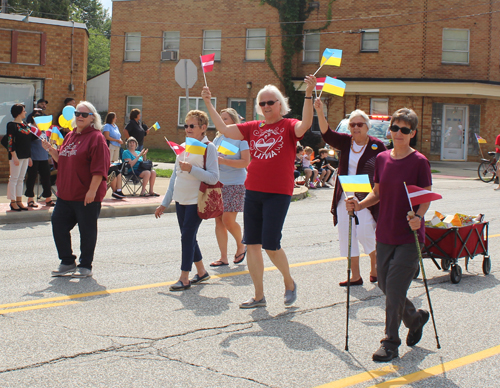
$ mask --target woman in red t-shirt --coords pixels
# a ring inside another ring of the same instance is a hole
[[[296,299],[297,287],[291,276],[287,257],[280,244],[282,228],[293,192],[296,144],[311,126],[313,115],[312,93],[316,84],[316,78],[312,75],[305,77],[306,88],[304,105],[301,120],[282,118],[290,110],[286,99],[274,85],[268,85],[259,91],[256,99],[257,103],[256,108],[258,114],[265,118],[261,121],[252,121],[241,124],[226,125],[211,103],[211,94],[208,87],[204,87],[202,93],[208,112],[218,131],[230,138],[238,140],[246,140],[250,147],[251,159],[245,184],[246,189],[244,209],[244,242],[247,246],[248,266],[255,288],[255,296],[240,304],[240,308],[251,308],[267,306],[263,288],[264,263],[261,248],[265,249],[272,262],[280,271],[284,277],[285,289],[284,302],[286,306],[292,305]]]

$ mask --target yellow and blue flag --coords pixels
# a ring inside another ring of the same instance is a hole
[[[320,66],[327,65],[340,66],[341,64],[342,54],[342,50],[334,49],[330,49],[328,48],[324,50],[320,65]]]
[[[322,92],[326,92],[332,94],[340,96],[343,96],[345,91],[346,85],[343,81],[327,76],[324,82],[324,86],[323,87]]]
[[[53,127],[52,129],[52,133],[51,134],[50,139],[55,141],[57,145],[62,145],[64,138],[60,131],[57,127]]]
[[[486,140],[477,134],[475,134],[476,139],[479,144],[486,144],[487,142]]]
[[[339,176],[339,180],[341,184],[342,188],[344,192],[350,192],[367,193],[372,192],[372,189],[369,178],[367,174],[361,175],[351,175]]]
[[[50,116],[40,116],[34,117],[34,120],[37,126],[41,131],[45,131],[50,128],[50,127],[52,124],[52,115],[48,115]]]
[[[207,147],[207,145],[193,138],[187,136],[185,144],[186,145],[185,149],[185,152],[200,155],[204,155]]]
[[[158,122],[156,122],[153,126],[153,127],[155,130],[155,131],[161,128]]]
[[[226,155],[235,155],[239,150],[240,149],[236,146],[224,140],[223,140],[219,146],[218,148],[218,152],[223,154]]]

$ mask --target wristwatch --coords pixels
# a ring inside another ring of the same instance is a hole
[[[423,217],[417,214],[414,215],[419,218],[421,221],[423,218]]]

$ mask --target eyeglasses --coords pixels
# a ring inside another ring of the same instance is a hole
[[[407,127],[400,127],[397,125],[392,125],[389,127],[390,131],[394,132],[398,132],[400,130],[402,134],[408,135],[408,133],[409,135],[412,131],[413,130]]]
[[[351,128],[355,128],[356,126],[360,128],[364,126],[362,125],[365,125],[365,123],[358,123],[360,122],[356,123],[350,122],[349,125]]]
[[[185,129],[189,128],[193,129],[195,126],[199,126],[200,125],[189,124],[191,125],[185,124],[184,123],[184,127]]]
[[[280,100],[268,100],[270,101],[265,101],[259,102],[259,106],[262,107],[263,107],[267,104],[268,106],[272,106],[277,102]]]
[[[78,117],[83,116],[81,117],[86,118],[90,115],[93,115],[93,113],[89,112],[81,112],[76,111],[74,112],[75,116],[76,117]]]

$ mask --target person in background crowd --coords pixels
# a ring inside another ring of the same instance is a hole
[[[192,110],[187,113],[185,120],[185,126],[186,137],[195,139],[207,145],[204,155],[183,152],[176,157],[175,167],[166,193],[161,204],[155,211],[155,217],[159,219],[173,199],[175,203],[177,217],[181,235],[182,254],[181,273],[179,281],[169,287],[171,291],[182,291],[190,288],[192,284],[196,284],[208,280],[210,276],[203,265],[202,254],[197,241],[197,233],[202,220],[199,216],[197,207],[199,186],[201,182],[213,185],[219,180],[219,173],[216,148],[213,143],[209,143],[206,133],[209,121],[206,113],[198,110]],[[197,272],[190,281],[189,275],[194,262]]]
[[[33,119],[33,115],[34,117],[36,111],[40,112],[36,114],[39,116],[43,116],[46,115],[45,112],[48,101],[42,98],[37,101],[36,107],[32,110],[34,111],[27,115],[25,122],[29,124],[34,122]]]
[[[7,146],[9,161],[10,173],[7,191],[7,198],[11,200],[10,209],[14,211],[29,210],[22,203],[22,196],[23,182],[28,166],[32,166],[31,153],[31,142],[37,138],[30,130],[28,125],[22,120],[27,116],[24,104],[14,104],[11,108],[11,113],[14,120],[7,124]]]
[[[101,204],[106,192],[106,181],[110,164],[108,148],[104,137],[101,132],[101,118],[94,106],[89,101],[82,101],[77,105],[72,126],[76,128],[67,135],[59,151],[53,148],[49,142],[42,141],[44,148],[49,151],[58,168],[57,185],[57,202],[51,217],[53,236],[61,263],[58,268],[51,273],[53,277],[64,276],[71,273],[73,277],[83,278],[92,276],[92,266],[97,238],[97,222],[100,212]],[[80,257],[78,267],[75,262],[76,258],[71,247],[71,231],[77,223],[80,231]]]
[[[109,112],[106,117],[105,124],[102,131],[106,139],[109,143],[110,157],[111,162],[119,161],[120,157],[120,149],[123,142],[121,139],[121,134],[119,129],[116,124],[116,114],[113,112]]]
[[[316,99],[315,106],[322,136],[326,143],[340,151],[340,157],[338,171],[338,175],[356,175],[367,174],[373,186],[373,179],[375,160],[378,154],[386,150],[384,144],[377,138],[367,135],[371,124],[369,118],[364,111],[358,109],[352,112],[349,117],[349,127],[351,134],[340,133],[331,130],[323,113],[323,104],[320,99]],[[359,286],[364,284],[360,273],[359,258],[360,254],[359,243],[370,257],[371,264],[370,277],[370,282],[377,282],[376,251],[375,233],[378,213],[378,205],[375,205],[356,214],[360,224],[353,223],[351,237],[351,260],[352,276],[350,286]],[[333,215],[334,226],[338,224],[340,251],[341,256],[347,257],[348,253],[349,229],[349,216],[346,210],[345,201],[348,196],[354,195],[361,200],[366,197],[367,193],[344,193],[337,175],[331,211]],[[348,285],[347,280],[338,284],[344,287]]]
[[[129,116],[130,120],[128,124],[126,125],[125,130],[125,136],[127,140],[130,137],[134,137],[136,140],[138,145],[137,147],[137,151],[142,151],[144,144],[144,137],[149,134],[149,129],[145,130],[142,126],[140,122],[141,116],[141,111],[138,109],[132,109]]]
[[[38,137],[35,140],[31,142],[31,154],[32,164],[27,171],[25,196],[28,197],[28,207],[35,208],[39,207],[37,206],[35,199],[34,187],[38,174],[40,175],[40,181],[43,191],[41,196],[45,198],[45,206],[54,206],[55,202],[51,198],[52,194],[51,187],[51,177],[48,152],[42,147],[42,142]],[[35,125],[34,117],[43,115],[41,108],[35,108],[32,121],[27,124]]]
[[[142,179],[142,188],[140,196],[144,197],[155,196],[155,197],[160,195],[153,191],[156,178],[156,171],[153,169],[149,170],[141,168],[141,164],[147,157],[148,149],[144,149],[139,152],[137,149],[137,141],[134,137],[130,136],[126,142],[127,149],[123,152],[122,157],[123,161],[129,163],[130,167],[134,170],[135,175]],[[146,192],[146,187],[149,182],[149,192],[150,193]]]
[[[244,185],[247,174],[246,168],[250,162],[250,153],[247,141],[234,140],[226,137],[218,132],[213,142],[217,149],[225,142],[229,143],[237,148],[236,154],[226,155],[220,152],[218,159],[220,176],[219,181],[224,184],[222,191],[224,210],[223,215],[215,218],[215,231],[218,244],[221,255],[219,260],[212,262],[210,266],[215,267],[229,265],[227,254],[228,232],[234,237],[237,247],[233,263],[238,264],[245,260],[246,250],[245,246],[242,242],[242,235],[241,228],[236,219],[238,212],[242,212],[244,207],[245,186]],[[234,124],[238,124],[241,122],[236,111],[232,108],[221,109],[221,117],[227,125]]]
[[[244,211],[244,242],[247,246],[248,266],[254,285],[254,297],[240,304],[240,308],[254,308],[267,306],[263,284],[264,267],[262,249],[265,249],[267,254],[283,276],[285,288],[284,301],[285,306],[291,306],[297,300],[297,286],[290,274],[290,269],[287,257],[281,245],[281,233],[293,192],[294,166],[297,142],[312,125],[313,115],[312,93],[317,79],[311,74],[304,79],[307,85],[301,121],[282,117],[290,111],[287,100],[276,86],[268,85],[260,90],[256,99],[256,112],[265,119],[241,124],[226,124],[212,105],[210,89],[205,86],[201,94],[211,118],[217,129],[227,137],[237,140],[246,140],[249,144],[252,158],[248,168],[248,173],[245,185],[246,189]]]

